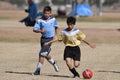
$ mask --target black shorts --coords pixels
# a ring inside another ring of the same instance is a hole
[[[50,44],[46,46],[45,47],[44,43],[49,41],[53,39],[53,37],[49,38],[47,38],[41,37],[41,49],[39,53],[39,56],[41,56],[45,57],[50,53],[51,49],[51,44]]]
[[[73,60],[80,61],[81,55],[80,47],[78,46],[73,47],[67,46],[66,45],[64,52],[64,60],[67,58],[72,58]]]

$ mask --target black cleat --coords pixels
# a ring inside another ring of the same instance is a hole
[[[80,75],[78,73],[76,76],[75,74],[73,78],[80,78]]]
[[[40,75],[40,69],[36,69],[36,71],[31,75],[35,76],[36,75]]]

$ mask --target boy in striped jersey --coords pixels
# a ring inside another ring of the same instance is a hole
[[[76,68],[80,65],[79,64],[81,56],[81,51],[79,46],[82,40],[84,42],[92,48],[95,48],[95,45],[90,44],[87,40],[85,40],[86,35],[79,30],[80,29],[75,29],[74,26],[75,28],[76,18],[72,17],[68,17],[66,22],[67,22],[68,27],[66,29],[62,30],[61,34],[58,38],[59,41],[63,41],[64,45],[65,43],[64,56],[64,60],[66,61],[66,65],[67,65],[70,71],[71,71],[74,76],[73,75],[74,79],[76,77],[80,77],[79,73],[77,72],[75,68]],[[72,66],[72,59],[73,61],[74,66]],[[46,43],[48,44],[52,42],[52,41],[48,42]]]

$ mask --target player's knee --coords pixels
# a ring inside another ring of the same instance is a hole
[[[65,63],[69,66],[71,64],[67,62]]]
[[[49,52],[43,52],[39,53],[40,56],[47,57],[48,53]]]
[[[74,66],[75,68],[79,67],[79,64],[75,64]]]
[[[79,65],[75,65],[75,68],[79,67],[77,66]]]

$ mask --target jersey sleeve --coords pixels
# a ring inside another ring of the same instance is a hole
[[[58,36],[58,41],[62,41],[63,39],[63,35],[61,34],[59,35]]]
[[[77,39],[80,40],[80,41],[85,39],[86,35],[80,31],[79,31],[77,35]]]
[[[34,30],[40,30],[40,23],[37,21],[34,26],[33,29]]]
[[[63,41],[64,37],[63,31],[61,31],[61,32],[58,36],[58,41]]]
[[[54,23],[54,27],[59,27],[58,23],[57,22],[55,18]]]

